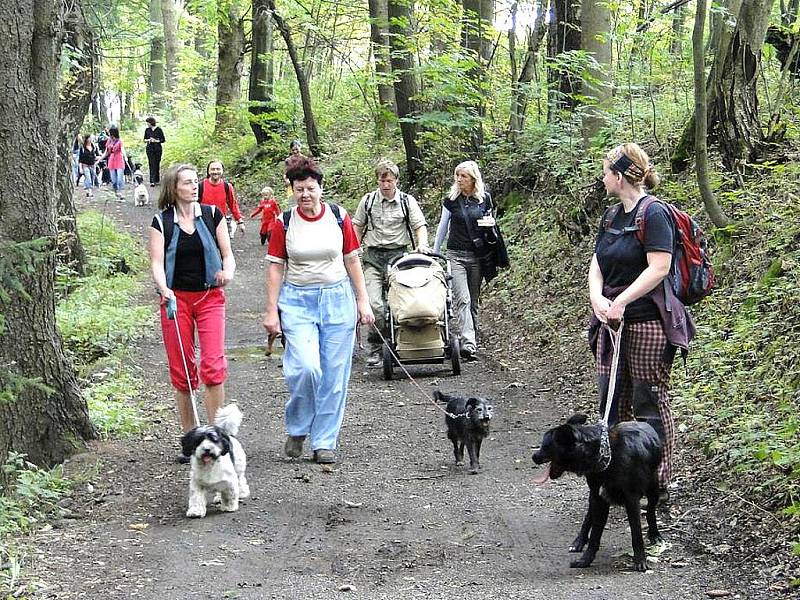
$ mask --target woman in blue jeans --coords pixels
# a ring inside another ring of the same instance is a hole
[[[459,337],[462,358],[471,361],[476,359],[478,335],[478,299],[483,275],[479,258],[482,248],[476,247],[476,243],[481,243],[480,227],[493,227],[495,222],[491,212],[492,206],[490,194],[486,191],[478,165],[473,161],[464,161],[454,169],[454,181],[448,196],[444,201],[433,252],[438,254],[446,238],[447,255],[452,271],[452,286],[455,322],[455,332]]]
[[[282,224],[273,228],[267,256],[269,263],[266,280],[267,307],[263,324],[269,334],[284,333],[283,371],[290,394],[285,409],[287,437],[284,449],[287,456],[294,458],[301,456],[305,439],[309,437],[314,460],[321,464],[335,463],[337,442],[344,415],[357,319],[368,326],[374,323],[359,257],[359,243],[349,216],[342,208],[322,201],[322,172],[313,160],[300,155],[289,162],[286,173],[297,205],[289,211]]]

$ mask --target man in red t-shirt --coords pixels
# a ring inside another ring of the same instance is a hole
[[[198,199],[200,203],[216,206],[225,217],[228,223],[231,239],[233,239],[236,231],[245,232],[245,224],[237,202],[234,188],[232,184],[223,179],[224,167],[221,161],[214,159],[207,164],[207,177],[200,182],[198,189]],[[232,223],[231,214],[233,219]]]

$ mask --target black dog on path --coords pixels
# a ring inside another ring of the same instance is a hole
[[[463,465],[464,459],[464,447],[466,446],[470,459],[470,474],[477,474],[480,469],[480,452],[483,439],[488,435],[490,428],[490,422],[493,416],[493,407],[487,399],[475,397],[466,398],[451,396],[442,393],[437,390],[433,394],[434,399],[439,402],[447,402],[446,411],[456,417],[446,416],[445,420],[449,438],[453,444],[456,465]]]
[[[649,424],[642,422],[623,422],[611,427],[608,433],[612,459],[604,471],[599,462],[602,426],[598,424],[586,425],[587,415],[576,414],[564,424],[549,430],[544,435],[541,446],[532,457],[536,464],[550,463],[547,472],[537,483],[557,478],[567,471],[585,476],[589,487],[589,507],[579,534],[570,547],[570,552],[581,552],[588,541],[588,545],[581,558],[570,563],[573,568],[589,567],[597,553],[611,503],[625,506],[631,532],[635,570],[645,571],[647,567],[640,515],[640,499],[644,496],[648,498],[647,508],[648,538],[653,544],[662,542],[657,526],[655,510],[659,495],[657,469],[661,459],[662,447],[658,435]]]

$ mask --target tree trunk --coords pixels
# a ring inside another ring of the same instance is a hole
[[[0,65],[0,77],[9,92],[0,98],[0,122],[15,124],[15,135],[2,141],[3,167],[0,171],[0,247],[7,247],[37,239],[45,240],[45,252],[35,268],[18,274],[23,292],[6,289],[8,295],[0,297],[0,311],[6,322],[0,334],[0,387],[8,391],[7,381],[21,378],[37,381],[44,385],[26,385],[0,404],[0,463],[4,463],[9,450],[26,453],[30,461],[40,465],[51,465],[62,461],[95,434],[72,367],[64,354],[60,337],[56,329],[54,291],[56,220],[55,184],[57,155],[55,146],[58,135],[58,98],[56,78],[59,71],[59,43],[61,35],[57,0],[0,2],[0,20],[7,25],[0,39],[0,49],[5,59]]]
[[[256,139],[257,144],[261,145],[270,139],[269,129],[259,115],[271,112],[273,108],[272,94],[273,90],[272,69],[272,17],[270,12],[268,0],[252,0],[253,22],[252,27],[251,62],[249,77],[249,89],[248,94],[250,118],[250,125]]]
[[[727,51],[716,55],[714,69],[714,84],[716,91],[713,110],[717,138],[725,167],[732,171],[741,171],[744,163],[758,158],[764,141],[764,136],[759,119],[757,89],[758,77],[761,71],[761,52],[774,0],[750,0],[742,3]]]
[[[294,69],[300,93],[304,116],[304,122],[309,150],[313,156],[320,156],[319,138],[313,113],[310,92],[304,69],[300,61],[291,35],[291,31],[282,17],[276,12],[274,0],[269,0],[269,6],[274,20],[283,37],[291,61]]]
[[[417,93],[417,83],[413,72],[414,64],[413,56],[409,49],[409,41],[413,39],[413,0],[388,0],[389,31],[391,48],[390,58],[392,71],[394,75],[394,88],[397,110],[407,163],[407,181],[411,184],[415,183],[422,165],[421,154],[417,144],[418,124],[412,120],[415,116],[416,108],[414,98]]]
[[[177,79],[177,60],[178,50],[177,27],[177,13],[175,4],[175,0],[161,0],[161,9],[163,22],[165,70],[165,76],[166,90],[173,95],[176,91]]]
[[[371,48],[375,66],[379,103],[387,113],[396,113],[396,109],[389,56],[388,11],[387,0],[369,0],[370,28]]]
[[[685,14],[686,8],[684,4],[674,10],[672,21],[672,38],[670,42],[670,53],[679,60],[682,55],[683,49],[683,42],[685,22],[686,15]]]
[[[477,100],[469,107],[474,119],[474,124],[470,132],[470,138],[471,152],[476,156],[480,154],[483,143],[483,124],[485,112],[485,99],[488,94],[485,74],[493,53],[493,46],[491,36],[491,31],[494,8],[494,0],[463,0],[463,10],[461,34],[461,45],[465,55],[470,56],[475,62],[475,67],[470,69],[467,74],[474,96]]]
[[[164,42],[161,0],[149,0],[149,16],[151,31],[149,66],[148,91],[149,105],[157,109],[163,109],[164,105],[165,76],[164,65]],[[102,120],[105,122],[107,116]]]
[[[526,53],[517,79],[512,86],[512,99],[509,129],[511,139],[516,139],[517,134],[524,129],[528,97],[528,85],[536,76],[538,48],[546,32],[545,13],[543,9],[541,0],[537,0],[533,6],[537,13],[534,23],[528,31]]]
[[[552,59],[557,59],[563,53],[580,50],[581,46],[580,24],[577,16],[580,0],[551,0],[552,11],[548,39],[548,56]],[[550,90],[548,108],[548,121],[556,121],[561,110],[573,110],[578,104],[577,94],[580,88],[580,81],[578,77],[567,69],[554,65],[548,69],[548,82]]]
[[[697,0],[695,23],[692,38],[694,80],[695,94],[695,122],[696,132],[695,136],[696,174],[697,180],[706,211],[716,227],[725,227],[730,222],[715,199],[708,180],[706,81],[705,72],[705,55],[703,39],[704,35],[706,12],[706,0]]]
[[[215,137],[234,127],[236,120],[236,110],[241,96],[241,81],[243,65],[243,56],[245,41],[243,25],[236,2],[229,2],[228,10],[221,14],[217,25],[218,31],[218,52],[215,129]]]
[[[589,66],[588,77],[582,81],[582,94],[587,105],[582,116],[582,135],[586,144],[608,124],[607,118],[611,97],[608,68],[611,60],[610,12],[607,3],[590,0],[582,0],[581,11],[581,43],[584,51],[594,58],[596,66]]]
[[[99,41],[87,24],[79,4],[74,4],[64,19],[64,40],[71,58],[69,70],[63,77],[58,106],[59,122],[58,138],[56,146],[58,157],[56,169],[57,201],[57,227],[59,231],[59,262],[80,275],[84,274],[85,256],[76,224],[76,212],[73,200],[75,185],[72,173],[72,143],[78,133],[90,108],[95,80],[97,52],[99,48]]]

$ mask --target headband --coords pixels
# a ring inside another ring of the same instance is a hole
[[[610,165],[610,168],[624,175],[636,180],[642,179],[644,177],[645,171],[629,157],[623,152],[621,152],[619,157]]]

